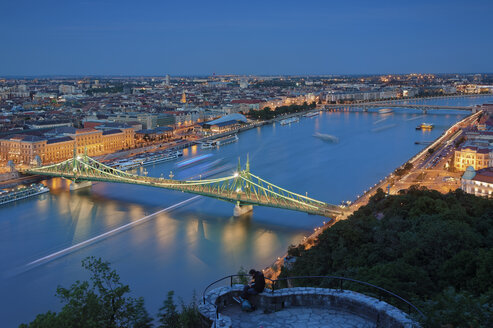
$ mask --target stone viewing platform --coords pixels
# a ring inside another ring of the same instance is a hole
[[[274,291],[266,291],[253,297],[253,301],[257,309],[252,312],[243,312],[233,297],[238,297],[242,291],[243,285],[235,285],[213,289],[208,292],[199,306],[200,313],[212,322],[212,327],[238,327],[242,328],[257,327],[330,327],[344,328],[355,327],[401,327],[406,328],[419,327],[419,324],[412,320],[407,314],[383,301],[356,292],[345,290],[305,287],[286,288]]]

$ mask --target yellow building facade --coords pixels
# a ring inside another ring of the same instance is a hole
[[[455,151],[454,162],[454,168],[461,171],[465,171],[468,166],[472,166],[475,170],[479,170],[490,166],[490,161],[489,150],[486,148],[480,148],[472,146],[468,146]]]
[[[97,156],[135,147],[135,134],[133,128],[122,128],[110,130],[84,129],[74,129],[74,133],[66,133],[62,136],[50,139],[33,136],[20,135],[14,136],[8,139],[0,139],[0,161],[5,163],[11,160],[16,164],[25,164],[30,165],[35,164],[38,155],[43,164],[56,163],[71,158],[75,147],[78,154],[82,154],[86,151],[89,156]]]

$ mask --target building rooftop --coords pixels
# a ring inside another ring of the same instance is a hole
[[[53,138],[48,140],[47,143],[48,144],[50,144],[62,142],[70,141],[74,140],[72,138],[68,136],[63,136],[65,137]]]
[[[244,115],[236,113],[232,114],[226,115],[222,117],[212,121],[206,122],[206,124],[211,125],[216,125],[219,123],[236,120],[236,121],[240,121],[245,123],[248,121],[246,117]]]
[[[66,134],[72,134],[76,133],[76,128],[72,127],[62,126],[64,127],[57,127],[53,129],[48,131],[47,134],[55,135]]]
[[[122,131],[118,129],[112,129],[110,130],[104,130],[102,133],[102,135],[108,135],[115,134],[123,132]]]
[[[476,171],[476,175],[472,178],[472,180],[477,181],[484,182],[488,183],[493,184],[493,167],[488,167],[490,168],[487,168]]]
[[[219,127],[226,126],[239,123],[243,123],[243,122],[236,120],[227,120],[229,121],[225,121],[217,123],[211,124],[211,122],[207,122],[203,125],[213,126],[217,126]]]

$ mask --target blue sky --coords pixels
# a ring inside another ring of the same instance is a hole
[[[37,0],[0,0],[0,75],[161,75],[228,74],[358,74],[424,72],[493,72],[493,1],[398,1],[314,1],[310,0],[258,1],[189,1],[67,0],[63,1]]]

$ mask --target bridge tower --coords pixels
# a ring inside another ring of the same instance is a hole
[[[76,179],[78,178],[74,178],[68,189],[72,191],[76,190],[89,187],[93,185],[91,181],[80,181]],[[72,162],[74,175],[77,175],[82,167],[82,165],[78,165],[81,156],[77,155],[77,149],[75,144],[74,147],[73,156],[73,160]],[[84,157],[87,157],[87,146],[84,150]]]
[[[241,167],[240,158],[238,158],[238,162],[237,171],[235,174],[236,175],[235,188],[237,192],[238,193],[242,191],[241,186],[241,178],[239,177],[239,173],[249,175],[249,155],[247,154],[246,168],[245,171],[241,172]],[[253,205],[248,204],[244,204],[242,203],[238,200],[234,208],[234,217],[239,217],[244,215],[253,211]],[[249,184],[246,184],[244,192],[249,194],[250,188]]]

